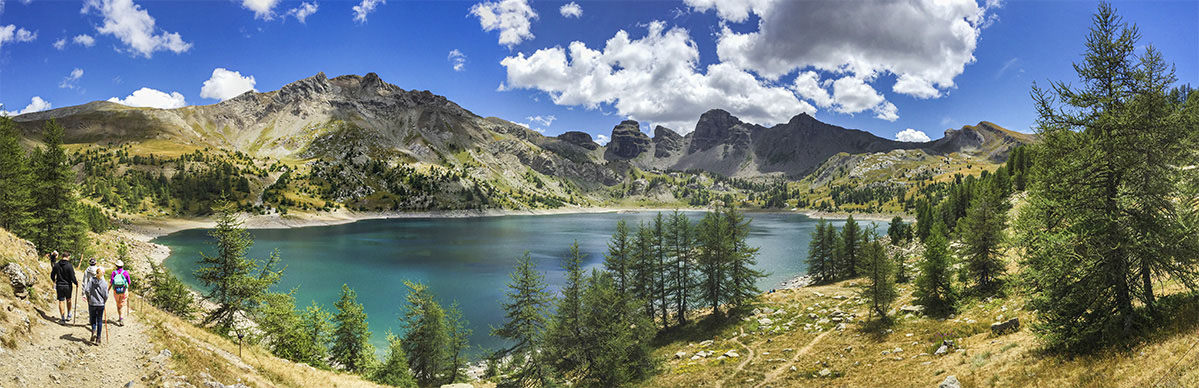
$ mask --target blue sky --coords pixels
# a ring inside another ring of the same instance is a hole
[[[686,134],[704,109],[723,108],[748,121],[770,126],[805,111],[824,121],[892,138],[909,127],[938,139],[943,130],[987,120],[1015,130],[1029,131],[1035,117],[1027,91],[1033,81],[1076,79],[1070,65],[1079,59],[1096,1],[989,1],[903,2],[752,0],[578,1],[565,10],[566,2],[513,0],[483,1],[294,1],[260,0],[165,1],[93,0],[89,2],[0,0],[0,103],[10,112],[55,108],[114,98],[129,104],[165,106],[214,104],[250,87],[265,92],[323,71],[330,76],[376,72],[386,81],[407,89],[428,90],[445,96],[477,114],[504,118],[553,135],[573,129],[604,136],[623,118],[639,119],[647,133],[660,123]],[[1140,28],[1143,44],[1154,44],[1175,66],[1180,83],[1199,83],[1199,1],[1114,2],[1120,14]],[[313,9],[301,22],[295,13]]]

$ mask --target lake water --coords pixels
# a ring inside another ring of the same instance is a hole
[[[528,250],[554,290],[565,282],[559,260],[567,254],[572,241],[578,241],[587,269],[602,268],[606,245],[619,219],[624,219],[632,227],[653,220],[653,212],[455,218],[420,218],[365,220],[347,224],[286,229],[251,229],[255,243],[248,256],[265,260],[277,248],[287,269],[275,290],[288,290],[298,287],[296,302],[301,309],[313,302],[332,310],[343,282],[355,290],[368,315],[375,348],[385,349],[385,334],[389,330],[400,334],[398,318],[405,305],[405,280],[425,283],[445,306],[457,300],[473,331],[472,346],[494,349],[502,348],[504,341],[489,336],[489,327],[500,325],[504,316],[500,305],[516,258]],[[815,220],[797,213],[749,213],[752,229],[747,243],[760,248],[757,267],[770,274],[757,285],[766,291],[805,271],[804,261]],[[154,240],[172,249],[165,265],[189,286],[201,288],[193,274],[200,252],[212,253],[208,230],[195,229],[174,233]],[[696,222],[703,212],[686,212]]]

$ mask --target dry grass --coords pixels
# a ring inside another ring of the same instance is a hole
[[[1199,342],[1195,318],[1182,320],[1129,351],[1113,351],[1097,355],[1070,358],[1044,352],[1029,327],[1034,315],[1021,309],[1023,298],[967,301],[958,315],[946,320],[902,316],[895,311],[896,320],[887,331],[864,322],[867,310],[852,296],[857,291],[848,282],[769,294],[760,299],[760,306],[786,311],[769,317],[775,322],[766,328],[755,319],[737,322],[704,335],[697,332],[671,341],[655,353],[665,360],[660,374],[643,385],[654,387],[684,387],[715,386],[721,382],[726,387],[934,387],[948,375],[954,375],[967,387],[1199,387],[1199,348],[1186,352]],[[813,341],[821,332],[804,330],[804,324],[817,321],[806,316],[810,311],[823,318],[821,311],[836,308],[857,314],[855,322],[842,331],[833,330],[819,341]],[[1024,327],[1016,333],[993,336],[988,326],[1001,318],[1019,317]],[[703,339],[713,339],[716,355],[695,362],[689,359]],[[737,364],[742,363],[747,352],[728,339],[743,330],[747,334],[739,340],[754,350],[755,356],[741,372],[735,372]],[[944,356],[932,355],[943,339],[953,339],[961,349]],[[895,307],[911,303],[911,285],[901,285],[902,295]],[[735,348],[742,358],[715,361],[717,355]],[[781,368],[779,379],[762,384],[767,373]],[[795,329],[771,332],[772,328],[791,320]],[[811,350],[795,358],[796,351],[810,345]],[[672,356],[681,350],[688,356],[680,361]],[[828,368],[828,377],[819,377],[820,370]],[[794,371],[787,365],[795,357]],[[849,297],[845,299],[833,299],[836,294]],[[1199,314],[1199,307],[1188,310]]]

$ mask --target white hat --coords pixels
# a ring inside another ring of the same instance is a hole
[[[123,267],[123,261],[119,260],[117,260],[115,264],[118,267]]]

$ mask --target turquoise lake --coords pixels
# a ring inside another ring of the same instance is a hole
[[[368,220],[339,225],[281,229],[251,229],[254,242],[248,256],[262,260],[277,248],[287,269],[276,290],[289,290],[297,287],[296,302],[301,309],[313,302],[331,310],[344,282],[355,290],[368,315],[375,348],[384,350],[386,331],[400,332],[398,318],[405,305],[405,280],[425,283],[445,306],[456,300],[473,330],[471,346],[494,350],[505,346],[502,340],[488,336],[489,328],[503,322],[501,303],[515,259],[528,250],[555,291],[565,281],[559,260],[567,254],[572,241],[578,241],[587,268],[601,268],[608,241],[619,219],[625,219],[632,227],[653,220],[654,212],[636,212],[455,218],[411,218]],[[815,220],[796,213],[747,213],[752,220],[748,244],[759,247],[758,268],[770,273],[757,284],[764,292],[805,271],[804,261]],[[167,235],[154,240],[172,249],[165,265],[191,287],[201,289],[193,274],[200,252],[212,253],[209,230],[193,229]],[[696,222],[703,212],[686,212]],[[838,228],[844,221],[833,222]]]

